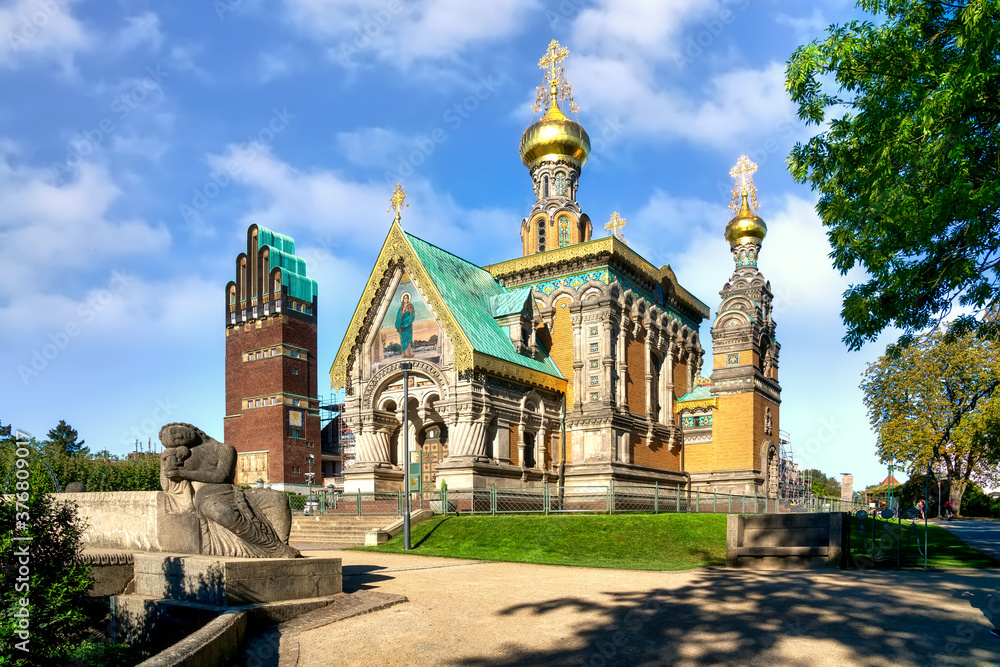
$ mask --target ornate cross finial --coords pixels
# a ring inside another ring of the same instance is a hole
[[[735,180],[730,207],[734,214],[740,210],[742,194],[747,194],[750,204],[755,212],[759,211],[759,205],[756,199],[756,189],[753,180],[753,173],[758,169],[758,165],[750,160],[746,155],[741,155],[736,164],[729,173]]]
[[[387,214],[392,212],[395,208],[395,213],[394,222],[399,222],[401,219],[400,211],[403,206],[409,207],[409,205],[403,203],[407,195],[404,192],[403,188],[398,181],[391,198],[390,199],[391,207],[387,210]]]
[[[624,238],[621,231],[627,223],[626,219],[620,216],[618,212],[614,211],[609,222],[605,224],[605,229],[611,232],[613,236],[623,243],[627,243]]]
[[[572,87],[566,79],[562,62],[569,54],[569,49],[561,46],[557,40],[553,39],[549,44],[544,56],[539,60],[538,65],[545,72],[543,83],[537,87],[537,93],[536,100],[532,108],[535,113],[549,108],[560,100],[569,102],[571,112],[576,114],[579,109],[573,98]]]

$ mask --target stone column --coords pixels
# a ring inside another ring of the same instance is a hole
[[[659,386],[659,395],[661,407],[659,423],[664,424],[668,424],[672,423],[673,388],[672,381],[672,358],[670,350],[671,346],[669,342],[665,344],[661,341],[660,349],[661,355]]]
[[[571,379],[574,395],[573,409],[581,410],[586,388],[585,378],[587,374],[584,368],[584,360],[587,355],[582,333],[582,307],[575,308],[571,307],[571,320],[573,331],[573,375]]]
[[[544,425],[540,428],[536,435],[535,450],[535,467],[541,470],[545,470],[545,456],[546,448],[545,443],[547,432],[547,430]]]
[[[653,412],[654,408],[653,375],[652,371],[653,367],[651,352],[651,332],[647,329],[645,335],[644,348],[645,378],[645,389],[646,403],[645,410],[648,421],[652,422],[654,414]]]
[[[385,432],[372,430],[368,429],[356,434],[357,448],[356,459],[358,463],[366,463],[375,464],[379,463],[390,464],[389,434]]]
[[[517,446],[519,454],[519,465],[524,468],[524,463],[525,441],[524,437],[525,433],[525,424],[522,417],[522,421],[518,424],[518,439]]]
[[[627,394],[627,384],[626,380],[627,372],[627,340],[628,332],[631,328],[631,321],[625,313],[621,317],[619,325],[619,334],[616,342],[617,356],[618,383],[617,390],[617,404],[620,410],[625,411],[629,409]]]

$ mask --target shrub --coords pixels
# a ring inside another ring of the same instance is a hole
[[[87,567],[78,562],[77,556],[81,548],[81,528],[75,506],[55,501],[51,495],[24,492],[20,496],[20,502],[14,495],[0,496],[0,640],[0,665],[55,665],[64,663],[68,655],[87,638],[92,624],[103,615],[103,600],[89,597],[88,591],[93,582]],[[15,536],[30,536],[30,541],[15,540]]]

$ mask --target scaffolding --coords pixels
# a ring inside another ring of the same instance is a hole
[[[795,461],[789,432],[780,429],[779,434],[779,497],[792,500],[804,500],[812,496],[812,474],[810,470],[801,471]]]
[[[335,402],[334,396],[320,402],[320,421],[322,436],[322,454],[329,454],[340,457],[334,468],[334,476],[339,477],[343,475],[343,471],[353,466],[356,460],[356,446],[355,435],[343,421],[342,416],[345,406],[344,402]]]

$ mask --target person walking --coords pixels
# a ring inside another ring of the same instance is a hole
[[[918,506],[919,511],[920,515],[920,519],[924,519],[925,517],[925,507],[924,500],[920,499],[917,506]]]
[[[953,518],[954,514],[952,502],[949,498],[946,502],[944,506],[945,512],[945,518],[950,521]]]

